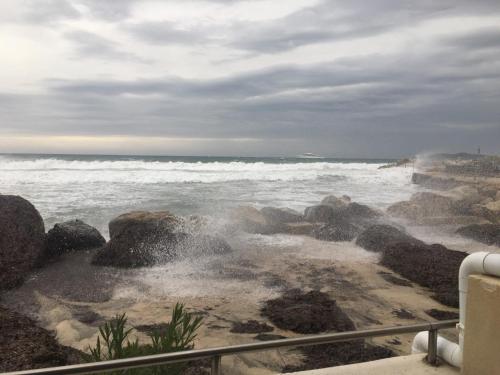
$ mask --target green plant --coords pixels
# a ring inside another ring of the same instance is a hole
[[[95,347],[89,347],[90,354],[87,354],[84,359],[88,362],[97,362],[101,361],[134,357],[139,356],[175,352],[192,349],[194,346],[194,341],[197,335],[197,331],[200,327],[202,323],[202,317],[195,317],[185,310],[184,305],[177,303],[174,307],[171,319],[166,329],[153,331],[150,336],[151,340],[151,344],[140,345],[138,339],[133,340],[129,340],[129,336],[132,331],[132,328],[126,329],[127,318],[125,314],[119,315],[103,325],[99,328],[99,335],[97,339]],[[143,375],[176,375],[181,373],[185,366],[182,364],[173,364],[144,368],[125,370],[114,372],[111,374]]]

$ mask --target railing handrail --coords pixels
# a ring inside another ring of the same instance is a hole
[[[18,371],[5,373],[2,375],[53,375],[86,374],[150,366],[164,365],[210,358],[214,359],[213,364],[218,370],[221,356],[226,355],[232,355],[241,353],[268,350],[289,347],[287,348],[322,344],[398,334],[411,333],[422,331],[436,331],[440,329],[453,328],[459,320],[445,320],[411,325],[388,327],[336,333],[312,335],[306,336],[230,346],[201,349],[129,358],[73,365],[39,369]]]

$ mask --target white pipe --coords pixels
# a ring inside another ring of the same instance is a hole
[[[448,340],[438,335],[437,342],[437,355],[445,361],[450,364],[456,367],[460,367],[461,363],[461,351],[459,345]],[[419,353],[424,353],[428,352],[428,337],[429,335],[427,331],[423,331],[418,333],[415,337],[413,341],[412,348],[412,354]]]
[[[460,318],[457,327],[459,331],[459,345],[453,343],[441,337],[438,337],[438,356],[450,364],[457,367],[461,367],[465,329],[466,309],[468,286],[468,277],[473,274],[485,274],[500,277],[500,254],[494,254],[486,252],[477,252],[468,256],[462,261],[459,272],[459,314]],[[428,332],[424,331],[417,334],[414,339],[412,347],[412,352],[428,352]]]

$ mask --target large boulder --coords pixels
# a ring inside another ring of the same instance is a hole
[[[500,224],[475,224],[467,226],[458,229],[457,233],[465,237],[470,238],[488,245],[495,245],[500,247]]]
[[[249,233],[266,234],[270,234],[280,232],[282,225],[279,223],[273,223],[269,221],[263,213],[254,207],[250,206],[240,206],[231,210],[229,214],[230,219],[233,225]]]
[[[19,196],[4,195],[0,195],[0,289],[9,289],[20,285],[29,272],[33,270],[40,262],[45,248],[45,232],[43,220],[39,213],[31,203]]]
[[[305,208],[304,217],[306,221],[311,222],[328,222],[334,220],[335,217],[338,210],[329,205],[320,204],[322,205],[317,205]]]
[[[463,184],[463,183],[456,180],[452,178],[445,178],[419,173],[413,173],[412,178],[412,183],[420,185],[431,189],[440,190],[447,190],[452,189]]]
[[[294,210],[287,208],[265,207],[260,210],[262,215],[263,215],[267,222],[272,223],[294,223],[301,222],[303,219],[302,214]]]
[[[359,226],[346,221],[340,221],[336,223],[332,223],[322,224],[316,228],[312,232],[314,237],[320,240],[327,241],[351,241],[361,232],[362,228]]]
[[[0,307],[0,331],[2,335],[0,342],[0,371],[3,372],[27,370],[49,367],[61,366],[80,363],[81,359],[80,353],[75,349],[63,346],[59,344],[53,333],[37,326],[36,322],[31,319],[7,309]]]
[[[129,268],[151,266],[168,262],[182,256],[224,254],[232,251],[230,245],[222,238],[215,236],[199,234],[191,234],[180,231],[187,228],[181,219],[166,211],[158,212],[147,212],[141,211],[122,215],[110,222],[110,231],[112,235],[110,241],[93,256],[92,263],[97,265]]]
[[[71,251],[102,247],[106,242],[104,238],[99,232],[98,230],[80,220],[72,220],[61,223],[55,224],[53,228],[47,232],[47,244],[46,253],[48,258],[53,258],[59,256],[64,253]]]
[[[377,224],[369,227],[360,234],[356,240],[357,245],[367,250],[375,252],[382,252],[394,243],[399,243],[425,245],[423,242],[409,235],[405,231],[390,225],[382,224]]]
[[[429,217],[436,217],[451,216],[455,214],[453,197],[445,196],[430,192],[421,192],[413,195],[409,201],[398,202],[388,207],[387,212],[392,216],[404,218],[412,220],[417,220]]]
[[[170,233],[176,229],[182,222],[182,220],[167,211],[150,212],[148,211],[135,211],[123,214],[113,219],[109,224],[109,228],[110,238],[112,239],[118,236],[123,232],[135,232],[140,235],[142,234],[149,235],[152,233]]]
[[[345,195],[339,198],[334,195],[330,195],[326,197],[321,201],[321,205],[326,205],[331,206],[336,209],[339,209],[346,208],[348,204],[349,204],[351,200],[350,197],[346,196]]]
[[[110,241],[100,250],[95,255],[92,262],[97,265],[121,267],[135,267],[150,266],[160,262],[168,261],[176,257],[175,250],[178,244],[187,238],[187,234],[176,232],[177,227],[181,224],[181,220],[167,211],[155,212],[138,211],[125,214],[114,219],[109,223]]]

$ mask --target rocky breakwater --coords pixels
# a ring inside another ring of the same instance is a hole
[[[185,220],[174,215],[167,211],[154,212],[140,211],[135,211],[118,216],[109,223],[110,241],[98,251],[92,259],[92,263],[96,265],[130,268],[150,266],[171,261],[189,251],[194,250],[203,254],[222,254],[230,252],[231,248],[223,238],[198,233],[192,234],[182,230],[187,227]]]
[[[365,205],[353,202],[347,196],[337,197],[333,195],[328,195],[319,204],[306,208],[303,214],[287,208],[265,207],[260,210],[250,206],[241,206],[231,211],[229,215],[231,222],[238,228],[250,233],[267,234],[281,233],[311,236],[321,240],[330,241],[350,241],[354,238],[367,226],[378,220],[384,214]]]
[[[433,298],[445,305],[458,308],[458,275],[460,264],[467,254],[462,252],[451,250],[440,244],[428,244],[409,235],[402,229],[387,225],[375,225],[368,228],[357,237],[356,244],[368,250],[381,253],[380,263],[409,280],[429,289],[433,292]]]
[[[471,186],[460,186],[447,191],[435,192],[422,192],[416,193],[407,201],[398,202],[388,207],[387,213],[395,217],[402,218],[421,225],[466,225],[483,223],[488,222],[487,216],[481,213],[481,207],[491,201],[491,198],[482,194],[479,189]]]

